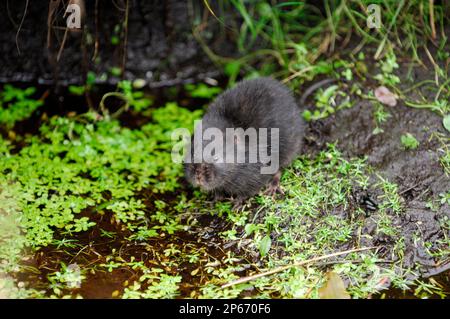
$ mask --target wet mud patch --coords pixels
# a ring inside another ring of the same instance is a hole
[[[402,262],[403,266],[413,268],[416,273],[410,277],[430,278],[439,283],[448,292],[448,275],[450,267],[449,253],[450,249],[448,240],[450,233],[448,222],[450,217],[450,205],[446,199],[450,190],[450,179],[441,160],[449,144],[448,132],[443,128],[442,117],[428,110],[416,109],[406,106],[400,100],[398,106],[384,108],[390,115],[387,121],[378,125],[375,119],[375,102],[367,100],[358,100],[352,108],[340,111],[326,119],[312,124],[310,130],[318,142],[309,151],[323,147],[327,143],[335,143],[347,158],[360,157],[367,157],[367,163],[374,168],[373,175],[378,175],[397,185],[397,191],[403,208],[397,213],[389,212],[394,226],[399,230],[399,234],[390,236],[374,236],[369,240],[365,240],[365,244],[370,245],[386,244],[392,247],[401,239],[405,248]],[[363,233],[375,234],[377,222],[377,210],[375,206],[364,224]],[[418,149],[405,149],[400,137],[408,133],[413,135],[419,143]],[[400,298],[414,295],[406,292],[400,293],[394,289],[383,296],[387,297]],[[381,127],[381,132],[376,130],[377,126]]]

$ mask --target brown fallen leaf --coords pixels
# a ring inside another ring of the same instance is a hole
[[[331,271],[326,274],[327,280],[325,285],[318,289],[320,299],[350,299],[350,294],[346,291],[344,283],[340,276],[334,272]]]
[[[380,86],[375,89],[374,93],[377,100],[382,103],[389,106],[395,106],[397,103],[397,96],[384,86]]]

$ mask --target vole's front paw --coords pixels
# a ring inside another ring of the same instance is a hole
[[[270,196],[274,197],[277,193],[278,194],[284,195],[284,191],[281,188],[280,184],[281,172],[278,172],[273,178],[273,179],[270,183],[267,188],[264,192],[264,194]]]
[[[272,196],[273,197],[277,194],[285,195],[283,194],[285,194],[283,190],[281,188],[279,184],[278,185],[274,185],[271,183],[264,192],[264,195]]]
[[[234,210],[234,211],[242,209],[244,205],[245,199],[246,198],[238,197],[230,197],[225,195],[221,193],[215,193],[213,198],[214,202],[227,201],[231,201],[232,205],[233,203],[232,210]]]
[[[228,198],[223,194],[221,193],[215,193],[214,196],[214,201],[222,201]]]

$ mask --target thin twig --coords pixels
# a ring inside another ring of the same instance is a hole
[[[127,55],[128,35],[128,30],[129,10],[129,0],[127,0],[126,3],[125,17],[124,26],[124,40],[123,47],[122,66],[122,80],[123,78],[124,80]]]
[[[53,25],[53,18],[55,14],[55,12],[58,8],[60,3],[60,0],[56,1],[50,1],[49,3],[49,7],[47,21],[47,48],[50,49],[51,45],[51,32]]]
[[[404,0],[401,0],[394,15],[383,39],[378,47],[374,57],[375,60],[378,60],[383,50],[388,39],[389,34],[394,26],[397,20],[397,18],[404,6],[405,2]]]
[[[8,17],[11,22],[15,28],[17,27],[17,23],[14,20],[11,14],[11,12],[9,6],[9,0],[7,0],[6,4]]]
[[[18,44],[18,40],[19,34],[23,24],[27,11],[29,3],[29,0],[27,0],[25,6],[24,13],[21,20],[20,24],[17,31],[15,41],[16,39],[16,44],[17,50],[19,55],[21,55],[20,49]]]
[[[424,46],[424,51],[425,49],[426,54],[428,57],[434,68],[435,72],[435,82],[438,87],[439,85],[439,75],[438,73],[439,69],[440,69],[438,64],[436,63],[428,49],[427,46]]]
[[[245,283],[256,279],[278,273],[291,268],[300,266],[322,260],[351,253],[369,250],[379,247],[373,246],[375,247],[367,247],[356,249],[349,250],[330,254],[302,261],[288,265],[278,267],[272,270],[260,273],[255,275],[244,277],[234,281],[228,283],[221,286],[221,288],[225,288],[239,284]]]
[[[50,90],[48,88],[42,95],[39,99],[40,101],[44,101],[50,94]]]
[[[297,77],[298,77],[314,69],[312,66],[307,66],[309,67],[306,67],[297,72],[292,74],[288,77],[282,80],[282,83],[286,83]]]
[[[233,28],[224,23],[215,13],[212,9],[207,0],[203,0],[203,2],[208,11],[212,14],[215,19],[224,27],[231,31],[235,32],[237,31]]]
[[[129,106],[129,101],[125,95],[119,92],[111,92],[104,94],[100,102],[100,109],[105,117],[109,114],[109,113],[107,109],[104,104],[106,99],[109,97],[115,97],[123,100],[124,101],[124,105],[119,108],[116,112],[111,115],[112,119],[120,115],[123,111],[127,111]]]
[[[56,61],[59,62],[61,55],[65,45],[66,39],[67,41],[67,36],[69,29],[70,28],[66,28],[65,31],[61,45],[57,55]]]
[[[95,36],[94,53],[92,59],[92,61],[95,61],[96,57],[97,59],[99,44],[99,29],[98,10],[98,0],[96,0],[95,5]]]
[[[420,182],[418,183],[417,183],[412,186],[407,188],[399,193],[400,196],[404,195],[406,193],[411,190],[412,190],[421,184]]]
[[[89,70],[89,66],[88,55],[86,45],[86,34],[84,24],[83,26],[82,37],[80,45],[83,57],[82,61],[83,71],[83,78],[85,90],[84,91],[84,95],[87,103],[90,110],[94,110],[94,104],[91,97],[90,90],[90,84],[87,83],[87,78]]]
[[[126,9],[119,6],[116,2],[116,1],[113,0],[112,3],[117,10],[122,11],[122,12],[126,10]]]
[[[429,5],[430,23],[432,33],[431,35],[433,40],[437,39],[436,38],[435,17],[434,19],[434,0],[429,0]]]

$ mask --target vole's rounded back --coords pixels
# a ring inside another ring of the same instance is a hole
[[[302,146],[305,126],[299,109],[292,94],[288,88],[272,78],[264,77],[240,82],[234,87],[220,94],[209,107],[202,120],[202,129],[203,133],[207,128],[218,128],[226,136],[226,128],[241,128],[245,130],[252,128],[259,132],[259,129],[267,129],[268,142],[258,139],[257,145],[252,145],[244,138],[235,140],[235,144],[244,143],[246,163],[217,163],[213,160],[209,163],[198,163],[186,164],[185,170],[187,179],[193,184],[207,190],[222,194],[235,195],[242,198],[254,195],[272,180],[276,173],[270,174],[261,174],[261,168],[271,164],[261,162],[259,158],[256,163],[248,162],[249,151],[261,148],[267,148],[269,155],[276,146],[271,144],[272,129],[278,129],[279,135],[278,145],[279,153],[279,169],[286,167],[300,152]],[[225,158],[230,146],[226,146],[223,156],[214,156],[216,160]],[[207,141],[201,144],[202,148],[206,147]],[[191,145],[191,154],[195,146]]]

